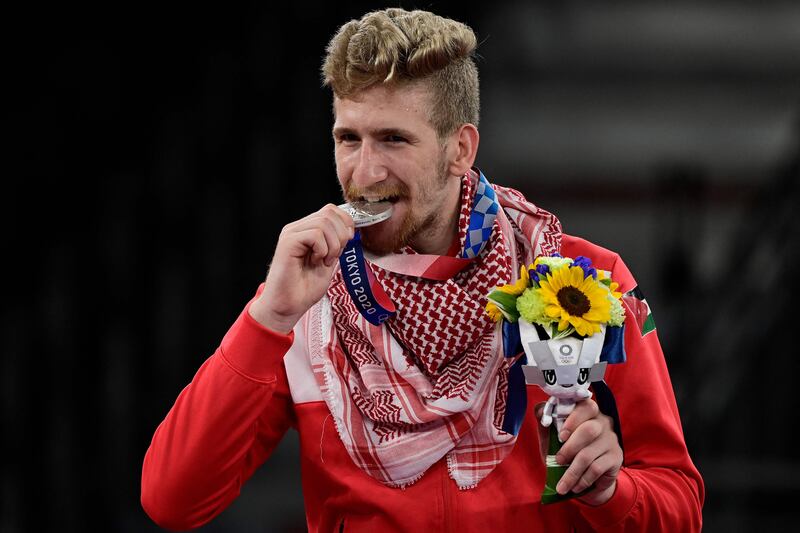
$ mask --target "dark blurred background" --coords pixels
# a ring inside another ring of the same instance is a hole
[[[2,310],[0,530],[5,533],[36,531],[157,531],[138,505],[141,461],[156,426],[262,281],[281,226],[339,198],[333,165],[329,92],[321,88],[318,69],[327,41],[340,24],[386,4],[322,2],[249,3],[183,7],[166,3],[14,8],[4,16],[8,163],[1,212],[6,271]],[[560,217],[566,230],[618,251],[634,272],[652,307],[673,380],[689,449],[707,484],[706,531],[789,530],[796,524],[800,466],[793,439],[798,363],[792,349],[798,286],[798,147],[800,143],[800,3],[787,1],[625,1],[399,3],[405,8],[424,8],[469,23],[478,33],[483,100],[479,167],[496,183],[514,187]],[[246,484],[239,499],[202,532],[305,530],[295,433],[291,431],[269,462]]]

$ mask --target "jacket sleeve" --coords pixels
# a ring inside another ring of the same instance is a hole
[[[141,484],[141,504],[152,520],[162,527],[171,530],[187,530],[206,524],[221,512],[238,496],[241,486],[268,457],[290,426],[295,425],[291,399],[282,360],[293,341],[293,334],[284,335],[268,330],[255,321],[248,312],[252,299],[227,333],[216,351],[200,368],[189,385],[182,391],[164,420],[157,429],[144,459]],[[256,296],[264,289],[262,284]]]
[[[624,343],[627,359],[625,363],[609,365],[606,374],[606,381],[615,397],[620,420],[624,458],[615,493],[609,501],[602,505],[594,507],[572,500],[594,531],[700,531],[702,526],[702,507],[704,499],[704,483],[689,455],[684,438],[679,414],[663,352],[655,329],[643,334],[628,303],[624,299],[626,311]],[[608,265],[597,265],[612,272],[612,279],[620,283],[620,291],[624,293],[633,290],[637,284],[627,267],[617,255],[608,258]]]

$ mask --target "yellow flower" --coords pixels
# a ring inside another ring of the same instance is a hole
[[[592,276],[584,277],[583,269],[579,267],[563,267],[551,271],[545,278],[540,280],[540,293],[547,306],[545,311],[548,316],[558,322],[558,331],[564,331],[570,325],[582,336],[589,336],[600,331],[600,325],[606,323],[610,320],[610,302],[607,289],[603,287]]]
[[[508,294],[517,296],[522,294],[529,285],[529,279],[528,268],[523,264],[520,268],[520,276],[516,283],[504,285],[496,288],[499,290]]]
[[[609,286],[609,290],[612,297],[616,299],[620,299],[623,293],[617,292],[618,286],[619,288],[619,283],[610,280]],[[597,280],[600,281],[607,279],[610,279],[610,277],[605,271],[597,269],[598,275]]]
[[[615,282],[612,281],[609,287],[612,297],[616,299],[620,299],[622,295],[622,293],[621,292],[617,292],[618,286],[619,288],[619,283]]]
[[[490,301],[486,305],[485,309],[491,320],[495,322],[499,322],[503,317],[503,315],[497,305]]]

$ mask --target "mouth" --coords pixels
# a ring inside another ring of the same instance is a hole
[[[357,201],[363,201],[368,203],[389,202],[393,204],[397,202],[401,199],[400,195],[390,195],[378,196],[366,195],[357,197]]]

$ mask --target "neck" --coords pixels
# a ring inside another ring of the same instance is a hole
[[[461,207],[461,177],[449,180],[451,184],[447,189],[441,211],[434,212],[423,224],[423,228],[415,237],[411,245],[420,254],[445,255],[449,249],[458,232],[458,224]]]

